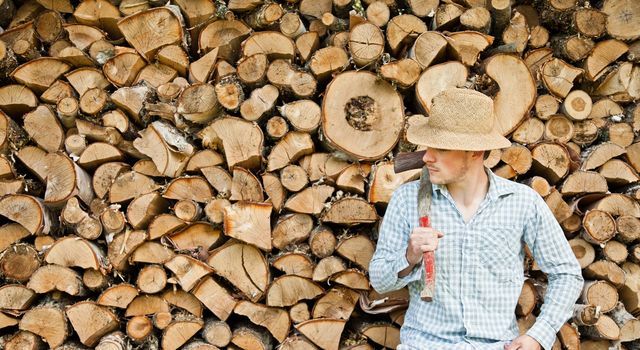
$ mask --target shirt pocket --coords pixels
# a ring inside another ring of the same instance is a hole
[[[487,272],[494,277],[500,282],[520,283],[523,279],[522,263],[519,256],[520,248],[519,241],[514,238],[519,235],[516,227],[492,227],[483,232],[483,236],[478,237],[479,261],[479,268]]]

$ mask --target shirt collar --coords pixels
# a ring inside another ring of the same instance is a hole
[[[487,193],[486,198],[493,200],[505,195],[508,195],[514,193],[514,189],[510,185],[510,181],[502,178],[494,174],[489,168],[485,167],[485,171],[487,174],[489,181],[489,189]],[[434,195],[438,193],[443,194],[448,194],[448,190],[445,185],[433,184],[433,193]]]

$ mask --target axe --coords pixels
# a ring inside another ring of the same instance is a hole
[[[432,199],[432,185],[429,176],[429,172],[422,159],[425,151],[418,151],[414,152],[403,152],[398,154],[394,159],[394,172],[398,173],[409,170],[422,168],[419,186],[418,197],[418,212],[421,227],[430,227],[429,213]],[[428,302],[432,301],[435,293],[435,251],[431,251],[423,253],[423,261],[425,265],[425,285],[420,295],[422,300]]]

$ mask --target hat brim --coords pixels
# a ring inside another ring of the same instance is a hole
[[[433,148],[451,150],[481,151],[506,148],[511,146],[511,142],[506,138],[496,131],[484,134],[470,133],[456,133],[446,130],[434,128],[430,128],[426,126],[407,134],[408,141],[414,144]]]

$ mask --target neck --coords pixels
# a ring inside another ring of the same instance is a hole
[[[460,205],[467,207],[472,206],[477,206],[485,197],[488,191],[489,183],[489,179],[482,163],[480,162],[470,166],[468,170],[460,180],[453,183],[447,184],[447,188],[454,201]]]

